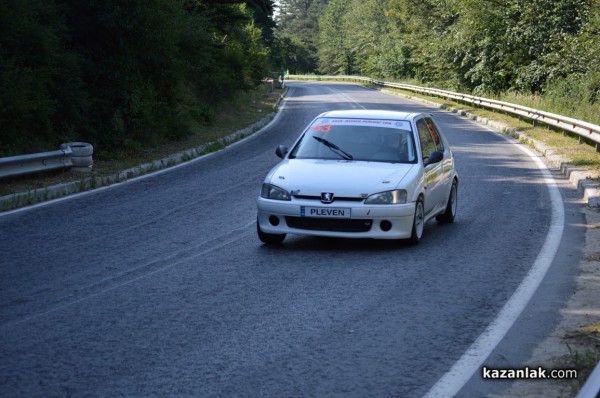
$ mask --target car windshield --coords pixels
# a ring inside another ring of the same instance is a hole
[[[396,120],[333,118],[317,118],[309,127],[290,153],[290,158],[305,159],[339,159],[359,161],[391,162],[396,163],[416,163],[417,159],[412,131],[408,121]]]

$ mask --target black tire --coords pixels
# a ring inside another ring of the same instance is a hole
[[[437,216],[436,215],[436,220],[440,223],[450,223],[454,222],[456,213],[457,205],[457,182],[455,179],[452,184],[445,212]]]
[[[87,156],[71,156],[73,167],[87,167],[92,166],[93,162],[93,159],[91,155]]]
[[[264,232],[260,229],[260,226],[257,219],[257,233],[260,240],[264,243],[270,245],[277,245],[282,243],[286,236],[286,234],[272,234]]]
[[[408,241],[412,244],[418,244],[422,238],[424,229],[424,221],[425,221],[423,200],[419,197],[415,205],[415,215],[413,221],[411,236]]]
[[[60,145],[61,149],[71,148],[71,157],[72,165],[71,170],[77,172],[91,172],[93,164],[93,147],[91,144],[83,142],[68,142]]]

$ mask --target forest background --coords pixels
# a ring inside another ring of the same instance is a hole
[[[412,83],[519,102],[543,97],[546,110],[600,124],[600,0],[277,0],[86,0],[5,0],[0,3],[0,157],[56,149],[61,142],[86,141],[95,145],[95,156],[111,158],[118,151],[136,151],[183,138],[211,125],[219,105],[260,87],[264,79],[285,70],[293,74],[345,74]]]

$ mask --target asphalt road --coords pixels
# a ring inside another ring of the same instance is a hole
[[[415,102],[348,84],[291,83],[285,105],[276,120],[261,132],[222,151],[165,172],[21,211],[0,215],[0,395],[4,397],[124,396],[221,397],[422,397],[455,364],[496,317],[538,258],[550,229],[553,211],[549,191],[539,166],[511,140],[463,118]],[[273,153],[278,143],[289,145],[312,118],[324,110],[352,108],[398,109],[433,112],[449,139],[461,178],[457,219],[453,225],[427,224],[423,241],[417,247],[391,241],[347,240],[289,236],[281,247],[262,246],[255,234],[256,200],[265,173],[279,160]],[[572,191],[555,175],[563,199],[565,214],[564,229],[556,257],[532,301],[485,363],[493,366],[518,367],[555,324],[558,309],[571,290],[583,238],[582,218]],[[503,390],[507,383],[484,381],[476,373],[457,395],[479,396]]]

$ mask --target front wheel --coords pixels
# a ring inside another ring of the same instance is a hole
[[[272,234],[264,232],[260,229],[260,225],[257,219],[257,233],[259,238],[262,242],[266,244],[273,245],[281,244],[285,238],[287,234]]]
[[[423,200],[420,197],[415,204],[415,211],[411,236],[409,240],[411,244],[417,244],[421,240],[423,233],[425,221]]]
[[[452,184],[445,212],[437,216],[436,215],[436,220],[441,223],[450,223],[454,222],[457,206],[457,182],[455,179]]]

